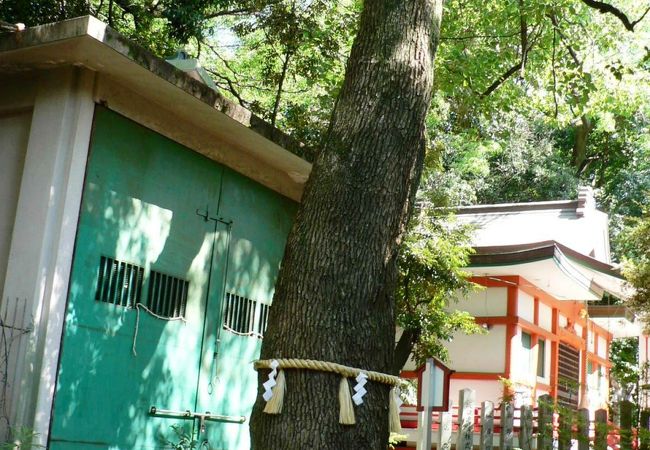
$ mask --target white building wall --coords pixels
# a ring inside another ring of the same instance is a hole
[[[18,195],[21,182],[30,127],[32,113],[31,109],[27,111],[21,110],[14,112],[10,112],[0,115],[0,292],[2,292],[7,268],[7,264],[18,199]],[[0,303],[4,303],[4,299],[0,299]]]
[[[519,408],[525,405],[531,405],[533,402],[533,387],[526,384],[519,384],[515,383],[513,387],[513,393],[514,397],[513,401],[515,408]]]
[[[587,396],[589,407],[592,409],[597,409],[607,407],[607,402],[609,395],[608,390],[609,386],[605,374],[605,368],[601,367],[587,374]]]
[[[449,398],[453,405],[457,406],[459,403],[459,391],[466,388],[474,389],[476,392],[476,405],[480,406],[481,402],[486,401],[491,401],[498,405],[503,395],[503,384],[497,380],[474,380],[452,379],[450,383],[450,391]]]
[[[595,345],[595,335],[592,331],[588,331],[587,336],[587,348],[589,352],[594,353]]]
[[[540,302],[539,305],[539,326],[547,331],[552,332],[552,308]]]
[[[452,341],[445,344],[449,352],[449,367],[458,372],[474,372],[503,373],[505,370],[505,356],[506,326],[502,325],[495,325],[485,335],[467,335],[460,333],[455,334]]]
[[[597,355],[605,359],[607,359],[608,355],[607,354],[607,341],[604,337],[600,336],[598,338],[598,348]]]
[[[518,290],[518,316],[527,321],[534,324],[534,297],[521,290]]]
[[[451,302],[449,309],[454,310],[460,310],[467,311],[471,314],[476,317],[505,316],[507,313],[507,288],[503,287],[490,287],[471,292],[466,295],[459,297],[457,302]]]

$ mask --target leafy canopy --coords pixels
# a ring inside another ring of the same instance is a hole
[[[470,251],[466,231],[454,224],[451,216],[439,214],[434,206],[572,198],[579,183],[594,186],[601,207],[610,214],[614,255],[626,263],[626,274],[640,288],[633,304],[643,311],[648,311],[648,255],[640,250],[650,248],[647,212],[650,181],[650,23],[647,1],[619,0],[596,2],[592,0],[492,0],[446,1],[435,71],[436,95],[428,119],[429,151],[417,211],[403,246],[398,293],[398,320],[404,329],[414,331],[417,355],[443,354],[439,339],[447,339],[455,329],[471,330],[469,317],[447,312],[453,292],[469,288],[462,270]],[[0,1],[0,19],[34,25],[91,13],[160,56],[172,56],[181,45],[200,60],[224,93],[314,148],[318,148],[335,105],[361,4],[358,0],[72,0]]]

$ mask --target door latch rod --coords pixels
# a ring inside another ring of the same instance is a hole
[[[171,417],[187,419],[199,419],[200,423],[206,421],[210,421],[234,423],[238,423],[240,424],[245,422],[246,418],[245,416],[230,416],[215,414],[209,412],[201,413],[188,410],[182,411],[160,409],[155,406],[151,406],[149,412],[151,416]]]

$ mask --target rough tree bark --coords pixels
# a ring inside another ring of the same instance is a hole
[[[437,43],[442,12],[442,0],[365,0],[358,34],[352,49],[343,86],[332,119],[327,139],[315,163],[304,193],[302,203],[288,240],[262,349],[262,358],[304,358],[335,362],[375,371],[390,372],[392,368],[394,340],[394,307],[393,294],[396,275],[396,254],[420,176],[425,147],[424,124],[431,97],[433,74],[432,63]],[[282,414],[275,416],[264,414],[261,384],[266,380],[269,371],[261,370],[259,376],[259,392],[251,420],[251,436],[254,449],[386,449],[388,434],[388,386],[368,382],[366,401],[355,409],[357,424],[352,427],[338,424],[338,389],[340,377],[332,374],[302,371],[286,371],[287,387]]]

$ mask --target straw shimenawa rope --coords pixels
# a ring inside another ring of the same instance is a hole
[[[397,386],[402,383],[399,377],[377,372],[354,368],[336,363],[305,359],[276,359],[279,364],[278,369],[300,369],[336,373],[348,377],[355,377],[360,373],[365,373],[370,381],[374,381],[393,386]],[[271,360],[256,360],[254,364],[255,369],[271,369]]]
[[[334,373],[342,376],[341,382],[339,386],[339,403],[340,407],[339,422],[344,425],[355,425],[354,409],[347,378],[355,378],[361,373],[366,375],[368,380],[386,384],[392,387],[390,394],[389,416],[391,432],[401,433],[401,429],[399,417],[399,397],[395,388],[402,383],[399,377],[373,371],[364,370],[330,362],[305,359],[275,359],[273,360],[258,360],[254,362],[254,369],[272,369],[272,362],[277,362],[276,366],[279,371],[277,383],[272,389],[272,396],[267,402],[264,412],[270,414],[278,414],[282,411],[283,399],[286,388],[286,383],[282,369],[308,370]]]

